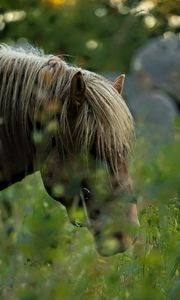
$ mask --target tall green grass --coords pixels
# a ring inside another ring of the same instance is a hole
[[[180,224],[179,220],[180,192],[180,137],[178,129],[174,139],[175,141],[160,150],[155,157],[151,155],[147,142],[138,138],[134,159],[131,170],[135,191],[138,196],[140,211],[139,217],[141,225],[138,239],[134,247],[125,253],[106,258],[99,256],[95,248],[91,234],[84,228],[76,228],[70,224],[64,207],[49,197],[43,187],[39,173],[29,176],[19,183],[5,190],[0,193],[0,300],[6,300],[62,300],[124,300],[128,299],[133,300],[178,300],[180,292]]]

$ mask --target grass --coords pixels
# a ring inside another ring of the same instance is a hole
[[[135,191],[139,199],[141,228],[139,234],[139,238],[135,246],[125,253],[106,258],[99,256],[96,251],[91,234],[84,228],[76,228],[70,224],[64,207],[50,198],[44,190],[39,173],[29,176],[22,181],[5,190],[0,193],[0,300],[19,300],[73,300],[111,300],[162,300],[174,300],[179,299],[180,287],[180,256],[179,252],[180,246],[179,218],[180,194],[180,144],[178,132],[173,143],[165,147],[153,158],[146,142],[139,138],[131,171],[135,187]]]

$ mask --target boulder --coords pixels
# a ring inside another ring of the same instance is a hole
[[[161,145],[166,144],[171,141],[174,133],[174,128],[173,124],[174,120],[178,115],[178,111],[173,99],[164,92],[160,90],[146,90],[142,89],[141,83],[139,82],[137,77],[130,75],[132,76],[127,76],[126,83],[125,81],[124,96],[128,106],[135,120],[136,124],[136,129],[139,136],[147,138],[158,150]]]
[[[176,101],[180,102],[180,38],[178,35],[170,38],[156,38],[151,41],[144,47],[139,50],[135,55],[132,61],[132,72],[138,77],[141,84],[145,89],[150,89],[154,87],[162,90],[174,97]]]

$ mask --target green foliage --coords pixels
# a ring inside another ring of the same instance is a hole
[[[0,298],[17,300],[44,299],[64,300],[77,299],[98,299],[132,299],[137,300],[160,299],[179,299],[179,293],[180,281],[179,276],[180,266],[179,203],[180,198],[179,181],[179,157],[180,147],[178,132],[174,142],[163,149],[153,159],[149,153],[147,141],[138,140],[138,146],[132,167],[132,175],[137,193],[139,194],[140,218],[141,227],[138,239],[134,247],[125,253],[106,258],[101,257],[97,254],[91,234],[84,228],[76,228],[70,224],[65,209],[49,197],[45,191],[38,173],[27,177],[24,181],[13,186],[1,192],[0,197]]]
[[[161,35],[165,32],[179,32],[179,27],[171,27],[169,20],[172,14],[177,14],[178,10],[178,3],[173,5],[173,10],[169,4],[156,3],[153,8],[145,10],[140,6],[145,1],[128,1],[90,0],[86,1],[82,0],[76,0],[74,6],[72,0],[65,1],[55,0],[34,1],[22,0],[11,0],[5,1],[1,0],[0,5],[0,37],[1,41],[10,43],[16,41],[23,43],[28,41],[34,45],[43,48],[47,52],[65,55],[66,59],[71,62],[75,63],[94,71],[108,71],[127,72],[129,69],[131,58],[136,50],[147,42],[149,38]],[[15,10],[17,15],[11,15]]]

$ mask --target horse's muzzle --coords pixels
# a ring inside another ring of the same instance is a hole
[[[94,238],[95,238],[95,242],[98,253],[102,256],[110,256],[115,255],[115,254],[124,252],[130,248],[135,242],[137,238],[137,235],[138,227],[135,229],[137,229],[136,234],[131,235],[131,234],[124,233],[120,232],[116,232],[110,235],[104,235],[100,233],[96,234]]]

